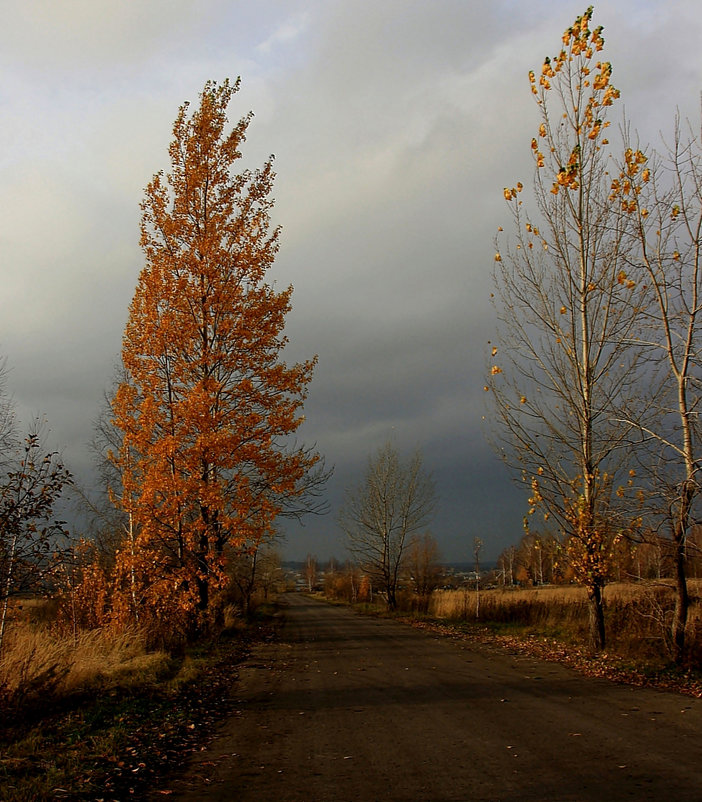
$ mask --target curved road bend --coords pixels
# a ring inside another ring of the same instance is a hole
[[[193,756],[182,781],[171,787],[182,802],[213,800],[271,802],[334,802],[486,800],[678,800],[702,800],[702,700],[585,678],[562,666],[442,638],[395,622],[366,617],[293,594],[286,596],[286,622],[278,643],[258,645],[241,669],[236,714],[224,723],[208,749]]]

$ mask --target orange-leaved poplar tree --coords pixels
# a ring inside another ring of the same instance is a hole
[[[253,549],[270,534],[277,514],[306,488],[306,478],[319,462],[319,454],[289,441],[303,421],[301,410],[316,359],[289,365],[283,360],[285,319],[290,307],[292,286],[279,291],[265,280],[278,249],[279,230],[270,223],[274,175],[271,158],[259,169],[234,171],[252,114],[228,129],[227,108],[239,84],[206,82],[197,109],[182,105],[173,126],[169,173],[157,173],[148,185],[142,205],[141,240],[145,260],[130,309],[122,346],[123,377],[111,403],[121,443],[112,455],[123,480],[118,500],[130,520],[130,543],[119,553],[118,572],[122,579],[122,613],[179,624],[189,633],[205,625],[213,613],[214,591],[225,583],[225,548]]]
[[[620,93],[611,83],[612,67],[600,55],[604,45],[601,26],[591,30],[592,6],[564,32],[558,56],[545,59],[539,74],[529,73],[531,89],[539,107],[540,125],[531,145],[535,168],[534,209],[523,206],[522,184],[503,190],[512,216],[514,240],[505,242],[497,238],[494,277],[494,300],[499,323],[486,390],[491,390],[500,434],[499,445],[507,462],[521,474],[530,489],[529,513],[541,512],[563,534],[577,578],[587,587],[590,604],[590,640],[595,650],[604,647],[605,633],[602,592],[606,582],[610,549],[626,522],[617,518],[616,478],[624,470],[623,443],[630,428],[615,421],[634,390],[636,355],[627,345],[635,335],[642,290],[627,274],[624,261],[628,216],[609,201],[611,178],[608,174],[608,114]]]

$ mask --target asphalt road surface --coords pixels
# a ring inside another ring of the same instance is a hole
[[[366,617],[294,594],[285,597],[287,619],[278,642],[258,646],[239,672],[237,712],[224,723],[208,749],[193,756],[172,798],[186,801],[333,802],[488,800],[702,800],[702,700],[586,678],[562,666],[436,636],[396,622]]]

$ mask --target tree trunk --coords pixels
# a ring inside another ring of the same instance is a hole
[[[4,578],[2,593],[2,612],[0,620],[0,651],[1,651],[5,633],[9,604],[9,599],[12,588],[12,575],[14,566],[18,535],[15,531],[13,538],[9,556],[6,576]]]
[[[589,614],[589,637],[591,649],[595,652],[601,652],[605,646],[605,626],[603,600],[602,594],[603,588],[601,582],[594,582],[588,588]]]
[[[209,580],[207,576],[198,576],[196,579],[196,585],[198,593],[198,597],[197,608],[201,613],[206,614],[209,606]]]
[[[676,570],[675,583],[676,597],[672,629],[673,653],[675,662],[679,665],[683,662],[685,655],[685,638],[689,604],[689,597],[685,572],[685,545],[683,540],[675,543],[675,566]]]

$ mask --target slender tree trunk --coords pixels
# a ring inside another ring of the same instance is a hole
[[[586,251],[581,231],[580,296],[581,309],[580,324],[581,348],[580,377],[583,420],[581,426],[581,462],[585,521],[581,531],[586,551],[590,549],[596,524],[595,474],[593,465],[592,424],[593,419],[592,404],[592,382],[590,356],[591,337],[590,333],[588,299],[587,295],[589,282],[586,259]],[[591,647],[594,651],[602,651],[605,645],[605,628],[601,581],[596,579],[588,584],[588,596],[590,604],[590,613],[589,617],[590,629],[589,636]],[[582,218],[582,186],[580,196],[581,220]]]
[[[601,582],[596,581],[588,587],[589,615],[590,645],[593,651],[598,652],[603,651],[605,644],[605,627],[603,597],[602,595],[603,587]]]
[[[13,539],[8,561],[8,566],[3,588],[2,611],[0,622],[0,651],[1,653],[6,626],[9,604],[9,599],[12,587],[12,577],[16,552],[18,535],[15,533]]]
[[[245,617],[248,619],[251,615],[251,602],[256,580],[256,573],[258,550],[255,550],[252,556],[251,563],[251,569],[242,599]]]
[[[677,664],[681,664],[685,656],[685,638],[689,606],[689,597],[685,572],[684,544],[679,542],[675,544],[675,561],[676,565],[675,582],[676,594],[672,634],[674,653],[674,659]]]
[[[196,581],[198,592],[198,599],[197,608],[201,613],[205,613],[208,611],[210,591],[208,578],[205,574],[204,576],[198,576]]]
[[[5,595],[2,606],[2,613],[0,621],[0,654],[2,651],[2,643],[3,643],[7,617],[9,600],[9,595]]]
[[[690,524],[690,512],[695,494],[696,484],[695,480],[696,472],[695,467],[693,441],[686,389],[688,363],[686,359],[684,369],[678,379],[678,403],[682,425],[686,472],[686,478],[680,492],[680,511],[673,528],[675,564],[675,579],[676,595],[672,634],[675,662],[680,665],[685,659],[685,637],[689,606],[689,597],[686,574],[686,544],[688,531]],[[688,332],[688,344],[687,355],[691,352],[692,336],[691,328]]]
[[[694,492],[694,484],[686,480],[681,491],[680,508],[680,513],[673,530],[675,570],[675,607],[671,633],[672,637],[675,663],[680,664],[684,661],[686,644],[685,640],[689,606],[690,602],[686,574],[686,542],[689,525],[690,509]]]
[[[131,502],[130,505],[130,510],[128,514],[128,536],[130,552],[130,564],[129,568],[130,580],[130,593],[135,621],[139,624],[139,611],[136,588],[137,588],[135,565],[136,556],[134,532],[133,519],[133,514],[131,510]]]
[[[387,592],[387,606],[389,611],[394,611],[397,609],[396,588],[389,582]]]

